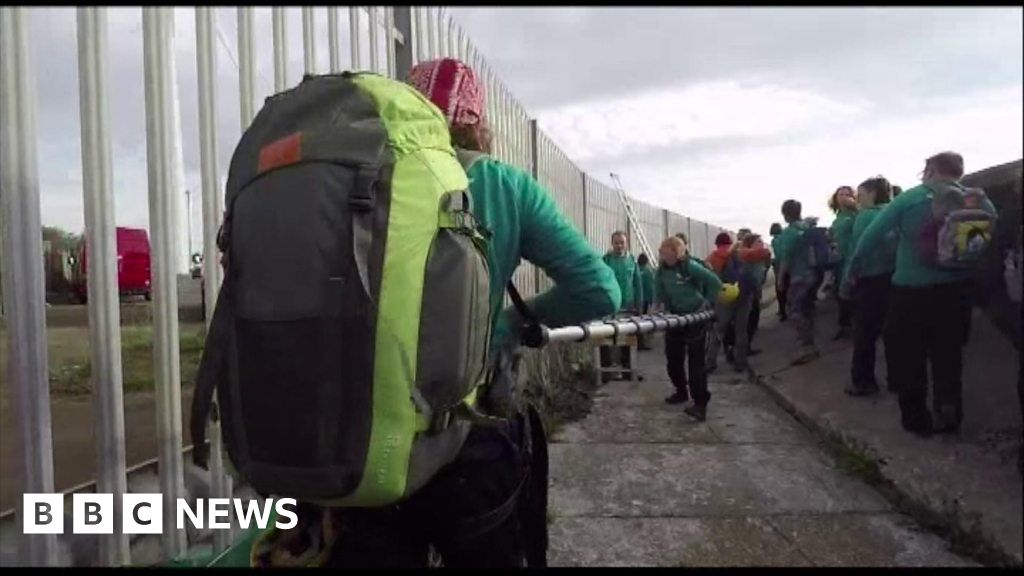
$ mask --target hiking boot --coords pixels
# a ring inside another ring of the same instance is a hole
[[[688,406],[683,410],[686,414],[692,417],[699,422],[704,422],[706,419],[706,405],[696,405]]]
[[[841,327],[838,331],[836,335],[834,336],[833,341],[837,341],[847,339],[849,339],[851,335],[850,329],[846,327]]]
[[[960,432],[960,421],[957,417],[955,408],[951,406],[944,406],[933,416],[933,432],[941,434],[955,434]]]
[[[681,404],[688,402],[689,398],[688,394],[677,391],[670,396],[664,399],[665,403],[670,405]]]
[[[746,373],[749,369],[748,364],[744,363],[740,364],[738,363],[734,363],[733,366],[734,371],[738,373]]]
[[[904,430],[923,438],[931,436],[933,429],[931,418],[926,411],[920,418],[914,419],[908,419],[905,417],[901,417],[901,423]]]
[[[801,365],[812,361],[820,357],[820,352],[814,345],[808,345],[806,346],[802,346],[792,361],[792,365]]]
[[[725,356],[728,362],[731,363],[735,362],[734,348],[730,347],[725,348]]]
[[[753,349],[753,348],[748,351],[748,357],[753,356],[755,356],[762,353],[763,351],[759,349]]]

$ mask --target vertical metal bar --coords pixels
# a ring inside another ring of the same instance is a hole
[[[539,157],[539,151],[537,143],[537,126],[535,122],[530,122],[528,129],[530,141],[529,153],[530,155],[530,165],[528,169],[534,180],[540,182]],[[535,294],[540,294],[543,289],[542,274],[540,270],[535,271]],[[551,190],[550,193],[555,196],[555,191]]]
[[[531,159],[531,165],[530,170],[535,180],[540,180],[540,166],[538,140],[538,129],[536,120],[530,120],[529,123],[530,147]]]
[[[329,6],[327,9],[329,46],[330,73],[335,74],[341,72],[340,64],[339,41],[338,14],[338,6]]]
[[[109,129],[109,112],[107,94],[107,14],[105,8],[80,8],[77,12],[80,108],[82,143],[83,186],[88,272],[88,307],[95,417],[94,424],[97,443],[97,493],[113,494],[113,534],[101,537],[99,548],[100,565],[121,566],[130,564],[129,541],[122,528],[122,498],[127,489],[118,277]]]
[[[455,42],[455,28],[456,24],[449,14],[447,17],[447,56],[451,58],[458,58]]]
[[[507,123],[507,104],[505,97],[504,85],[499,81],[498,93],[499,103],[499,113],[500,123],[498,129],[500,135],[503,143],[503,161],[512,163],[512,153]]]
[[[385,5],[384,10],[386,55],[386,70],[387,76],[394,78],[397,76],[395,62],[395,44],[393,7]]]
[[[280,93],[287,89],[287,66],[288,60],[286,14],[283,7],[275,6],[272,10],[273,44],[274,52],[274,66],[275,92]]]
[[[377,12],[377,8],[373,6],[368,6],[368,20],[369,24],[368,28],[369,34],[368,34],[370,46],[369,53],[369,62],[371,71],[375,73],[380,73],[379,62],[379,53],[378,30],[379,26]]]
[[[7,380],[15,389],[19,439],[23,463],[23,488],[25,493],[54,493],[52,436],[45,315],[45,295],[38,172],[36,124],[35,74],[29,49],[29,10],[21,7],[2,7],[0,11],[0,110],[3,120],[0,124],[0,177],[2,181],[3,237],[5,272],[2,278],[7,326],[8,351]],[[23,535],[21,559],[28,566],[56,566],[58,562],[58,545],[56,535]]]
[[[492,101],[493,113],[490,119],[490,126],[493,140],[492,144],[494,157],[501,159],[501,151],[502,147],[500,135],[498,131],[500,124],[499,94],[497,88],[497,81],[493,72],[489,70],[488,79],[489,88],[488,86],[489,97]]]
[[[392,43],[395,54],[395,78],[401,80],[407,78],[414,61],[412,21],[413,8],[405,7],[393,7],[393,28],[397,32],[396,37]]]
[[[214,45],[215,11],[208,7],[196,7],[198,99],[201,173],[201,189],[203,224],[203,288],[206,308],[204,316],[208,334],[222,279],[222,273],[216,241],[221,216],[219,195],[216,141],[215,105],[216,99],[216,65]],[[220,429],[218,423],[210,423],[208,435],[210,446],[211,495],[215,498],[229,498],[231,494],[230,478],[224,473]],[[214,550],[223,551],[231,545],[231,531],[217,530],[213,532]],[[275,60],[282,45],[277,38],[278,15],[276,6],[274,10],[275,44]]]
[[[415,34],[415,62],[418,63],[427,60],[425,41],[425,15],[426,7],[413,7]]]
[[[147,8],[143,9],[144,64],[147,137],[147,161],[149,177],[149,200],[153,265],[153,342],[157,413],[160,487],[165,511],[175,510],[177,499],[184,496],[180,390],[179,339],[177,318],[178,304],[173,254],[176,244],[176,231],[172,219],[174,198],[173,149],[171,86],[173,71],[170,66],[172,12],[170,8]],[[175,514],[164,514],[162,540],[165,553],[172,558],[184,554],[187,548],[186,533],[176,528]]]
[[[360,8],[356,6],[349,6],[349,13],[350,39],[350,47],[351,69],[356,71],[361,69],[360,47],[361,41],[360,14]]]
[[[585,238],[590,239],[589,209],[588,208],[588,178],[586,173],[582,173],[581,197],[582,201],[583,223],[583,233]]]
[[[253,7],[237,7],[237,20],[239,63],[240,125],[243,132],[250,124],[254,116],[254,79],[253,72],[255,67],[254,63],[253,40]]]
[[[436,15],[434,9],[431,7],[426,7],[426,23],[427,45],[428,59],[433,59],[437,58],[437,46],[436,42],[437,26]]]
[[[316,74],[316,56],[315,33],[314,27],[315,23],[313,9],[310,5],[301,7],[302,17],[303,44],[304,56],[304,74]]]
[[[436,21],[437,43],[437,58],[443,58],[447,56],[446,26],[445,13],[443,8],[438,8]]]

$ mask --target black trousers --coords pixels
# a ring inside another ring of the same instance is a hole
[[[857,282],[855,292],[856,305],[853,313],[854,343],[851,371],[851,379],[854,386],[861,389],[876,388],[878,384],[875,376],[876,358],[876,342],[882,335],[888,308],[889,293],[891,288],[890,274],[860,278]],[[887,341],[885,348],[887,357],[891,351]]]
[[[847,300],[837,296],[838,306],[839,324],[840,328],[851,328],[853,324],[854,304],[854,300]]]
[[[958,424],[962,419],[962,354],[970,323],[970,308],[967,285],[960,283],[917,288],[893,286],[890,293],[885,335],[887,346],[887,358],[889,377],[899,392],[899,401],[904,427],[917,427],[931,424],[931,419],[926,403],[928,388],[927,362],[931,363],[933,382],[933,410],[937,413],[945,413]]]
[[[519,431],[512,428],[474,427],[455,461],[442,470],[425,486],[402,504],[378,509],[352,509],[342,517],[342,533],[325,567],[332,568],[424,568],[428,566],[430,545],[440,554],[444,566],[456,568],[512,568],[525,566],[525,546],[519,511],[515,510],[495,529],[465,541],[459,539],[454,527],[461,519],[477,517],[497,508],[507,501],[522,479],[522,456],[514,439]]]
[[[669,377],[678,392],[693,399],[694,403],[698,405],[706,405],[710,399],[710,394],[707,387],[707,376],[705,366],[706,344],[706,326],[686,327],[681,330],[670,330],[665,333],[665,352]]]
[[[778,280],[778,270],[776,270],[776,295],[778,303],[778,315],[782,318],[787,318],[788,280],[784,282],[785,281]]]

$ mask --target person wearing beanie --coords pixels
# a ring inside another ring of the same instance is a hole
[[[747,326],[757,284],[748,273],[744,274],[743,264],[769,263],[772,254],[766,247],[752,248],[743,248],[738,244],[734,245],[728,232],[720,232],[715,239],[716,249],[708,256],[707,263],[724,283],[739,283],[740,297],[732,303],[718,303],[716,310],[716,329],[708,344],[706,367],[709,373],[716,370],[719,350],[726,341],[735,342],[735,346],[725,347],[726,358],[738,373],[748,370],[747,359],[749,347]],[[737,318],[741,319],[740,329],[736,330]]]

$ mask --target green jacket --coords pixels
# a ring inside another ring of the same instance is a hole
[[[849,268],[852,274],[859,276],[870,257],[884,246],[888,232],[895,230],[899,236],[894,274],[892,280],[894,285],[908,287],[920,287],[953,283],[970,280],[973,270],[956,270],[931,266],[922,259],[919,250],[920,237],[923,227],[931,217],[932,190],[922,184],[904,192],[890,202],[863,232],[849,263]],[[987,208],[995,212],[994,206],[986,198]]]
[[[491,349],[496,350],[509,336],[511,309],[501,312],[506,286],[523,257],[540,268],[554,281],[554,287],[527,302],[540,321],[550,327],[579,323],[612,314],[619,309],[621,294],[613,273],[602,261],[600,256],[561,213],[547,191],[525,172],[513,166],[503,164],[489,157],[483,157],[472,165],[468,172],[474,214],[491,233],[487,256],[490,272],[490,303],[494,327]]]
[[[838,275],[837,281],[841,282],[846,263],[852,253],[855,246],[852,240],[852,236],[854,224],[858,212],[850,210],[841,210],[836,216],[829,230],[831,236],[835,241],[841,257],[841,263],[837,269]]]
[[[682,314],[696,312],[706,301],[713,306],[723,285],[715,273],[688,258],[671,267],[661,265],[655,274],[654,281],[654,302],[664,304],[669,313]]]
[[[896,250],[899,238],[891,231],[886,240],[876,251],[864,255],[863,260],[860,266],[859,275],[863,277],[869,277],[885,275],[891,275],[895,268]],[[867,227],[881,214],[884,204],[861,210],[856,217],[851,238],[851,242],[855,250]],[[850,261],[847,261],[844,277],[855,278],[851,273]]]
[[[641,281],[643,292],[643,305],[646,306],[652,304],[654,295],[654,280],[655,272],[649,264],[644,266],[640,267]]]
[[[773,241],[776,247],[776,256],[779,262],[780,274],[784,272],[793,277],[811,276],[813,272],[809,264],[806,247],[801,235],[810,228],[806,221],[800,220],[789,224]]]
[[[635,258],[629,253],[622,256],[617,256],[612,252],[607,252],[603,258],[604,263],[613,271],[621,292],[621,309],[629,309],[636,308],[643,302],[643,292],[642,281],[638,265]]]
[[[829,230],[831,237],[835,240],[840,254],[844,260],[852,253],[854,246],[852,240],[853,228],[858,212],[843,210],[837,214]]]

